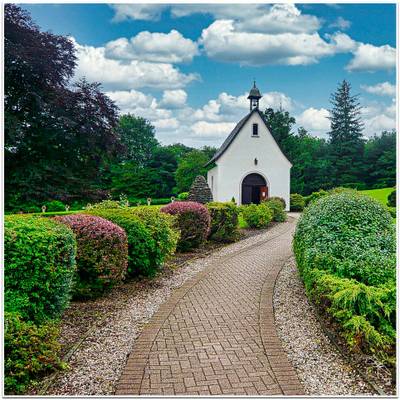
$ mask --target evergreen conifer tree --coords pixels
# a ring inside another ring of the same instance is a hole
[[[361,107],[357,95],[351,95],[351,84],[344,79],[339,85],[335,93],[331,95],[331,100],[332,108],[330,112],[331,129],[329,133],[330,155],[332,166],[332,180],[335,185],[352,184],[356,184],[363,180],[363,163],[364,141],[362,137],[362,133],[363,125],[361,121],[360,112]]]

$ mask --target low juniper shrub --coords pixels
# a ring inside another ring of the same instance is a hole
[[[187,251],[200,246],[206,241],[210,230],[210,216],[209,212],[205,206],[197,202],[183,201],[181,202],[177,202],[171,203],[161,208],[162,212],[172,215],[176,217],[176,224],[180,231],[180,239],[176,248],[181,251]]]

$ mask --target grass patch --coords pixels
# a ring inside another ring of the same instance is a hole
[[[391,188],[376,189],[360,191],[360,193],[367,195],[377,200],[386,207],[389,194],[395,189]]]

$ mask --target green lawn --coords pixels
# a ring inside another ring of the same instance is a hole
[[[387,199],[389,195],[393,190],[393,188],[384,188],[382,189],[378,189],[359,191],[362,193],[376,199],[386,206],[387,204]]]

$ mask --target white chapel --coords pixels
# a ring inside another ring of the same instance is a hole
[[[239,204],[259,203],[266,198],[276,196],[281,197],[285,200],[287,210],[289,209],[290,191],[290,170],[292,165],[283,153],[272,135],[264,115],[259,109],[259,101],[262,96],[254,81],[254,85],[250,92],[248,97],[250,104],[250,111],[235,127],[207,165],[215,165],[208,172],[207,181],[212,192],[214,201],[225,202],[234,199]]]

